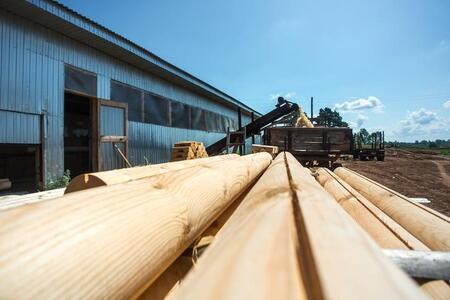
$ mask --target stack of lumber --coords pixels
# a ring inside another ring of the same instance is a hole
[[[376,183],[370,182],[364,182],[363,188],[372,187],[371,193],[366,193],[369,198],[364,196],[336,174],[325,168],[318,169],[316,178],[320,183],[336,200],[347,212],[377,243],[381,247],[387,249],[402,249],[407,250],[430,251],[431,249],[403,227],[394,219],[373,203],[371,201],[378,201],[383,202],[382,198],[374,197],[372,193],[375,189],[388,189]],[[431,214],[426,214],[430,223],[428,225],[422,224],[425,219],[418,217],[416,221],[416,226],[422,227],[421,233],[414,231],[418,237],[432,234],[436,234],[435,242],[443,239],[448,241],[450,232],[447,222],[439,218],[435,218],[433,211]],[[441,280],[421,282],[422,289],[435,299],[450,299],[450,288],[446,282]],[[347,169],[339,168],[335,171],[347,178],[351,175],[355,176],[351,182],[355,182],[355,180],[369,180]],[[404,197],[392,191],[384,201],[405,201],[400,197]],[[432,230],[440,226],[442,230],[448,230],[444,234],[429,232],[423,232],[423,230]]]
[[[332,172],[320,169],[316,178],[289,153],[282,152],[273,159],[267,152],[242,156],[229,155],[88,174],[77,179],[65,196],[0,210],[0,299],[66,298],[101,299],[118,298],[165,299],[427,299],[424,291],[434,298],[447,297],[448,284],[441,281],[430,281],[421,287],[387,257],[382,248],[429,250],[446,243],[421,237],[409,229],[390,212],[380,207],[361,191]],[[423,230],[422,234],[434,234],[447,228],[435,219],[426,221],[430,231]]]
[[[193,141],[183,141],[181,142],[176,142],[172,148],[172,154],[171,161],[189,160],[190,159],[209,157],[203,144],[204,143]]]
[[[274,157],[279,153],[279,149],[278,146],[274,146],[257,144],[252,144],[252,153],[266,152],[270,154]]]

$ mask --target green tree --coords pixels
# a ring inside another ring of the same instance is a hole
[[[319,126],[332,127],[349,127],[347,122],[344,122],[342,116],[340,116],[339,112],[328,107],[319,110],[319,114],[316,119],[316,121]]]
[[[370,135],[368,131],[364,128],[361,128],[359,132],[359,135],[361,139],[361,143],[363,144],[367,144],[371,142],[370,139]]]

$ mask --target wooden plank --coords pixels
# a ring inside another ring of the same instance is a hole
[[[381,250],[370,238],[312,177],[309,171],[300,165],[291,154],[281,152],[255,185],[200,259],[196,266],[176,290],[170,295],[169,299],[383,299],[425,299],[424,294],[412,280],[385,257]]]
[[[336,174],[380,209],[432,250],[441,251],[450,251],[450,218],[447,217],[420,204],[413,202],[408,198],[390,189],[351,170],[342,167],[335,170]]]
[[[327,192],[331,194],[334,198],[361,227],[377,242],[380,247],[391,249],[401,249],[430,250],[426,246],[374,205],[335,174],[326,168],[318,168],[317,173],[316,180],[322,185]]]
[[[222,160],[239,157],[236,155],[230,154],[228,155],[221,155],[205,159],[201,159],[172,163],[167,163],[144,166],[129,168],[85,174],[80,175],[72,179],[66,189],[65,194],[69,193],[79,191],[96,187],[117,184],[124,183],[145,178],[164,173],[169,171],[178,170],[195,166],[200,166]]]
[[[379,209],[368,200],[335,174],[329,170],[321,167],[317,172],[316,180],[322,185],[360,226],[377,242],[380,247],[395,249],[407,249],[423,251],[429,251],[430,249],[402,227]],[[421,281],[421,288],[426,292],[434,299],[450,299],[450,288],[446,282],[441,280],[435,280],[433,281]]]
[[[206,167],[200,166],[166,173],[146,179],[92,189],[66,195],[61,198],[19,207],[0,212],[0,291],[0,299],[51,299],[72,298],[89,299],[134,298],[141,294],[195,239],[203,231],[249,186],[254,182],[270,163],[271,159],[269,154],[261,153],[217,162]]]
[[[236,200],[215,220],[211,224],[197,239],[174,263],[159,276],[157,280],[152,283],[138,298],[140,300],[161,300],[166,298],[171,293],[178,288],[179,285],[189,271],[193,266],[193,262],[196,258],[194,256],[194,249],[203,237],[213,237],[222,229],[224,225],[230,218],[249,191],[246,191]]]
[[[300,259],[303,263],[303,274],[317,274],[318,284],[313,277],[308,276],[307,284],[312,288],[310,295],[322,295],[323,298],[336,299],[425,299],[424,295],[415,283],[396,266],[385,257],[381,250],[376,244],[320,185],[311,175],[309,170],[302,167],[290,153],[286,153],[286,162],[289,170],[291,185],[294,191],[295,201],[298,205],[296,213],[300,235]]]
[[[123,142],[127,141],[127,136],[101,136],[100,138],[100,142]]]
[[[60,197],[64,194],[65,188],[59,188],[61,189],[56,189],[45,191],[35,193],[31,193],[22,195],[12,195],[0,196],[0,210],[8,209],[19,206],[52,199]]]
[[[200,259],[196,267],[170,296],[174,299],[306,299],[305,289],[302,283],[297,258],[298,241],[289,189],[289,182],[285,167],[283,156],[278,156],[246,196],[241,204]]]
[[[278,146],[263,145],[257,144],[252,144],[252,153],[265,152],[266,152],[274,156],[277,154],[278,154],[279,150]]]
[[[183,153],[181,154],[189,153],[193,153],[193,151],[191,147],[189,146],[176,146],[178,147],[173,147],[172,149],[172,153]]]

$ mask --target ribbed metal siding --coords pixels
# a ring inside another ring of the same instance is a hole
[[[130,160],[133,165],[139,165],[146,162],[155,163],[160,163],[170,161],[171,146],[178,141],[189,140],[201,141],[207,146],[225,136],[225,134],[215,133],[210,133],[201,131],[184,129],[180,129],[136,122],[129,122],[129,156]]]
[[[34,17],[41,20],[47,27],[52,28],[56,27],[64,31],[66,36],[79,37],[86,45],[98,45],[99,39],[102,39],[102,45],[102,49],[117,57],[127,58],[136,63],[136,59],[145,63],[148,62],[177,76],[177,78],[182,78],[187,82],[192,83],[195,87],[199,87],[219,97],[237,105],[245,107],[246,106],[228,95],[197,78],[163,60],[152,53],[121,36],[67,8],[53,1],[47,0],[28,0],[28,2],[53,15],[52,17],[41,15],[35,15]],[[13,0],[5,1],[4,6],[17,11],[26,11],[27,7],[26,2],[18,4]],[[112,44],[104,43],[103,41],[108,41]],[[75,29],[71,24],[79,27]],[[115,47],[120,46],[120,51]],[[80,29],[87,31],[82,32]],[[88,32],[92,34],[84,34]]]
[[[40,144],[40,116],[38,115],[26,114],[14,112],[4,111],[0,111],[0,143],[9,143],[32,144]]]
[[[61,176],[63,172],[64,89],[64,64],[66,63],[97,74],[98,98],[110,99],[110,80],[112,79],[191,105],[218,112],[229,117],[237,118],[237,113],[231,109],[188,90],[132,66],[60,34],[0,9],[0,109],[5,109],[45,115],[44,129],[45,137],[44,157],[46,169],[44,173],[47,178]],[[144,155],[151,158],[153,162],[168,161],[171,145],[176,141],[189,139],[205,141],[208,145],[224,135],[184,129],[168,128],[154,125],[134,123],[131,127],[139,128],[134,131],[130,129],[130,140],[129,153],[134,156],[135,163],[144,163]],[[16,128],[21,131],[17,136],[24,136],[27,125],[20,123]],[[244,117],[244,125],[249,117]],[[150,130],[147,128],[160,128]],[[150,137],[145,135],[150,132]]]

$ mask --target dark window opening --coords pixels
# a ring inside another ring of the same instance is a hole
[[[173,127],[184,128],[190,128],[190,106],[179,102],[171,101],[171,119],[172,125]]]
[[[69,170],[72,178],[78,175],[90,172],[92,171],[91,152],[91,131],[90,120],[91,116],[90,107],[90,99],[87,97],[81,96],[65,92],[64,113],[64,170]]]
[[[0,190],[0,194],[9,194],[12,192],[35,192],[38,190],[41,179],[40,162],[40,145],[5,144],[0,144],[0,177],[2,189]],[[7,181],[12,184],[8,188],[9,184],[4,183]]]
[[[170,101],[161,97],[152,94],[144,93],[144,122],[149,123],[166,126],[170,126]]]
[[[97,93],[97,79],[95,74],[84,71],[67,65],[65,67],[65,89],[76,92],[96,97]]]
[[[119,83],[115,81],[111,81],[111,100],[129,104],[128,105],[128,120],[133,121],[139,122],[143,122],[142,113],[142,91],[123,84]]]
[[[199,108],[195,107],[191,107],[190,114],[191,112],[191,127],[192,129],[206,131],[205,115],[205,111]]]

